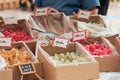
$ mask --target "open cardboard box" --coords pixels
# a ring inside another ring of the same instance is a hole
[[[38,49],[38,51],[37,56],[39,60],[43,63],[43,75],[45,80],[83,80],[94,79],[99,78],[99,65],[97,61],[94,61],[96,60],[92,57],[91,56],[79,43],[72,43],[68,45],[67,48],[67,49],[60,48],[56,47],[48,46],[40,46],[39,44]],[[89,62],[81,62],[81,64],[77,65],[68,65],[60,66],[56,66],[49,61],[46,55],[54,55],[55,53],[57,54],[61,53],[65,53],[67,52],[75,52],[79,54],[80,55],[84,56],[88,61]]]
[[[117,53],[117,51],[115,50],[115,47],[113,48],[114,50],[111,51],[116,54],[115,55],[110,55],[110,56],[95,56],[95,59],[99,62],[99,69],[100,69],[100,72],[111,72],[111,71],[120,71],[120,67],[119,66],[120,66],[120,55]],[[87,41],[87,43],[83,41],[80,42],[81,44],[85,45],[85,44],[90,44],[91,43],[97,42],[97,43],[102,43],[102,42],[105,42],[106,45],[110,46],[106,43],[106,41],[104,41],[100,36],[99,38],[91,38],[91,39],[90,38],[86,40]],[[110,44],[111,46],[112,44]],[[115,39],[114,40],[115,40]],[[112,48],[111,49],[112,49]]]
[[[32,40],[29,41],[35,40],[33,39],[35,39],[34,34],[35,33],[31,30],[31,26],[32,27],[30,23],[24,19],[20,19],[19,21],[18,19],[18,24],[4,24],[3,21],[0,25],[0,32],[4,32],[2,31],[10,29],[15,31],[19,29],[19,30],[27,32],[29,36],[30,35],[32,39]],[[2,20],[1,18],[0,20]],[[26,40],[25,42],[27,42]],[[3,24],[2,25],[2,23],[3,23]]]
[[[0,70],[0,80],[13,80],[13,76],[12,71],[11,69],[6,69],[4,70]]]
[[[76,30],[74,27],[74,26],[65,15],[66,14],[62,13],[58,12],[59,13],[52,13],[47,16],[45,15],[35,16],[31,15],[33,16],[30,16],[29,21],[33,27],[34,28],[39,30],[42,32],[34,31],[36,30],[33,31],[37,38],[41,39],[42,40],[47,36],[44,34],[51,35],[58,35],[56,36],[61,35],[65,33],[68,33],[73,31],[77,31]],[[44,32],[48,32],[49,33],[44,33]]]
[[[30,56],[35,67],[38,75],[42,77],[42,66],[40,62],[38,62],[38,60],[34,57],[33,53],[32,53],[24,42],[18,42],[20,43],[16,43],[12,44],[12,47],[19,48],[23,48],[27,51],[29,56]],[[15,65],[10,65],[6,66],[9,68],[7,69],[11,69],[13,74],[13,79],[11,80],[21,80],[21,75],[18,65],[20,64],[13,64]],[[32,79],[30,80],[35,80],[38,78],[33,74],[29,75],[25,75],[23,80],[27,80]]]

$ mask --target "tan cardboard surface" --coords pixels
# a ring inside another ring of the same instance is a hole
[[[21,80],[21,74],[19,69],[17,65],[15,66],[10,66],[7,68],[12,69],[13,77],[13,79],[11,80]],[[37,73],[38,74],[40,74],[38,75],[42,77],[42,64],[40,63],[34,63]],[[38,78],[34,75],[36,74],[31,74],[29,75],[25,75],[23,80],[36,80]]]
[[[13,77],[12,70],[8,70],[10,69],[6,70],[0,70],[0,80],[13,80]]]
[[[39,62],[37,60],[34,56],[33,54],[29,49],[25,43],[15,43],[12,45],[16,48],[24,47],[28,52],[29,54],[27,55],[30,55],[33,63],[35,66],[38,74],[42,77],[42,64]],[[13,76],[13,80],[20,80],[21,79],[21,75],[20,71],[18,67],[18,64],[14,65],[7,66],[9,67],[7,68],[12,69]],[[33,79],[33,80],[37,78],[36,77],[33,73],[32,76],[28,75],[26,75],[24,76],[24,80]]]
[[[39,47],[38,58],[42,63],[43,61],[43,75],[45,79],[46,80],[81,80],[94,79],[99,77],[99,66],[98,62],[97,62],[88,55],[86,54],[88,54],[85,50],[81,48],[81,49],[75,47],[79,47],[81,45],[77,44],[79,45],[75,44],[71,44],[69,45],[68,45],[67,49],[60,48],[48,46],[46,47]],[[62,52],[64,53],[68,51],[69,52],[76,52],[77,49],[79,53],[79,51],[82,52],[77,54],[85,54],[82,56],[86,56],[86,59],[87,57],[89,61],[85,63],[84,62],[78,65],[69,65],[59,66],[55,66],[51,64],[50,64],[48,60],[45,59],[47,59],[44,54],[47,54],[52,55],[56,53],[58,54]]]
[[[110,71],[108,72],[114,71],[112,72],[117,71],[115,72],[120,71],[120,66],[119,68],[120,64],[120,56],[106,56],[104,57],[95,57],[95,58],[99,63],[99,68],[101,72],[105,72],[108,71],[106,72]]]
[[[35,41],[26,42],[27,45],[34,55],[35,55],[36,46],[37,40],[33,40]]]
[[[120,41],[119,37],[116,37],[114,42],[114,46],[115,46],[119,54],[120,54]]]
[[[95,59],[99,62],[99,66],[100,72],[102,72],[106,71],[104,72],[109,71],[107,72],[112,71],[120,71],[120,66],[119,68],[120,64],[120,57],[118,53],[114,53],[115,52],[117,51],[115,51],[116,47],[114,50],[114,47],[110,47],[112,51],[113,52],[113,55],[109,56],[99,57],[95,57]],[[98,43],[105,42],[105,44],[109,46],[113,44],[107,44],[103,39],[99,37],[100,38],[94,38],[88,39],[85,43],[84,41],[80,43],[84,44],[88,44],[96,42]],[[116,42],[114,40],[116,39],[112,38],[115,37],[115,36],[111,37],[109,37],[109,39],[111,42],[112,43]],[[116,56],[116,54],[117,54],[117,55]]]

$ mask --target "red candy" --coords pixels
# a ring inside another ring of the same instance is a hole
[[[111,53],[111,51],[109,47],[104,45],[104,43],[99,44],[95,43],[94,44],[90,44],[85,46],[86,49],[93,55],[101,56],[102,55],[110,55]]]
[[[12,40],[13,42],[18,41],[27,41],[32,39],[31,36],[28,35],[28,33],[20,30],[18,30],[14,31],[10,29],[8,30],[3,31],[3,33],[5,36],[6,37],[12,37]]]

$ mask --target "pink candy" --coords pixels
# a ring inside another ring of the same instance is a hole
[[[86,49],[93,55],[101,56],[102,55],[110,55],[111,53],[111,51],[109,47],[104,45],[104,43],[99,44],[95,43],[94,44],[90,44],[85,46]]]
[[[10,29],[8,30],[3,31],[3,33],[5,36],[6,37],[11,37],[12,38],[12,42],[21,41],[27,41],[32,39],[33,38],[29,35],[27,34],[29,33],[19,30],[14,31]]]

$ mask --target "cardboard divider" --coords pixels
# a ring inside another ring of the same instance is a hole
[[[67,49],[60,48],[56,47],[48,46],[39,46],[38,50],[37,57],[43,64],[43,76],[45,80],[82,80],[95,79],[99,77],[99,66],[97,61],[96,63],[96,60],[90,55],[88,53],[79,43],[72,43],[68,45]],[[78,65],[71,65],[57,66],[53,65],[53,63],[49,60],[51,59],[48,59],[50,56],[51,55],[63,53],[65,53],[66,52],[78,52],[78,55],[80,55],[86,58],[87,58],[88,62],[82,62]],[[89,69],[88,67],[89,65]],[[79,51],[76,51],[77,50]]]
[[[36,49],[37,45],[36,47],[37,43],[37,40],[33,40],[35,41],[30,41],[26,42],[26,44],[30,50],[31,50],[34,55],[36,54]]]
[[[114,42],[114,46],[115,46],[119,54],[120,54],[120,38],[118,37],[116,37]]]

